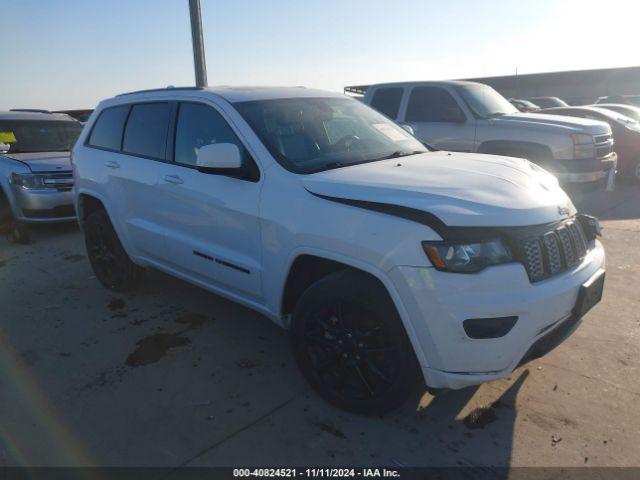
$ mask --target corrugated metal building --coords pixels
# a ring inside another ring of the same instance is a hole
[[[616,68],[570,71],[480,78],[466,79],[490,85],[507,98],[525,98],[541,96],[557,96],[571,104],[577,105],[594,103],[599,96],[614,95],[627,95],[640,94],[640,67],[628,67],[624,68]]]

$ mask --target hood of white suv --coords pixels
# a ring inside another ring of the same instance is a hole
[[[523,159],[488,155],[445,152],[440,151],[334,169],[305,176],[302,183],[309,192],[323,197],[370,202],[406,207],[433,214],[449,226],[466,226],[487,227],[536,225],[556,221],[576,214],[576,209],[551,174]]]
[[[70,152],[35,152],[31,153],[6,153],[5,156],[21,162],[25,164],[30,168],[32,172],[45,172],[68,171],[72,170],[70,159]]]
[[[521,124],[528,127],[538,127],[551,126],[555,128],[562,127],[570,131],[567,133],[583,133],[595,135],[610,133],[610,128],[607,124],[600,121],[567,116],[536,113],[513,113],[515,114],[502,115],[491,119],[496,123],[501,122],[513,124]]]

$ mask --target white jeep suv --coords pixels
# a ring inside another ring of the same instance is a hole
[[[596,238],[599,227],[596,219],[578,213],[553,176],[526,160],[499,156],[431,151],[403,129],[359,101],[337,94],[301,88],[171,88],[120,95],[99,104],[73,150],[76,207],[84,230],[88,254],[98,280],[116,291],[131,287],[145,267],[156,268],[255,309],[290,331],[295,358],[309,383],[329,402],[354,412],[380,414],[404,402],[415,386],[418,371],[430,388],[458,388],[507,376],[518,365],[551,349],[574,330],[583,315],[601,299],[604,277],[604,250]]]

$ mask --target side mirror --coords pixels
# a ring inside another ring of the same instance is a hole
[[[206,173],[213,173],[219,171],[225,171],[238,170],[242,168],[242,160],[239,148],[235,144],[227,143],[220,143],[206,145],[200,148],[197,155],[196,166],[199,171]]]
[[[407,132],[412,135],[415,135],[415,133],[413,129],[410,125],[404,124],[399,125]]]

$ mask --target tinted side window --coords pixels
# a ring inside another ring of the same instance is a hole
[[[371,106],[391,119],[395,119],[398,113],[404,89],[400,87],[396,87],[392,88],[382,88],[375,91],[371,102]]]
[[[406,121],[429,122],[453,122],[459,119],[464,119],[464,115],[451,95],[446,90],[436,87],[417,87],[412,90],[407,108],[406,117]]]
[[[123,145],[123,152],[146,156],[161,159],[165,159],[165,151],[171,107],[169,103],[147,103],[133,106],[126,124]]]
[[[115,150],[120,150],[124,123],[129,109],[128,105],[115,107],[108,108],[102,111],[93,128],[89,141],[89,145]]]
[[[200,147],[211,144],[220,143],[231,143],[237,145],[242,153],[244,151],[244,147],[224,118],[214,109],[206,105],[191,103],[181,103],[179,109],[175,140],[175,154],[174,161],[181,164],[194,166],[196,163],[197,153]]]

